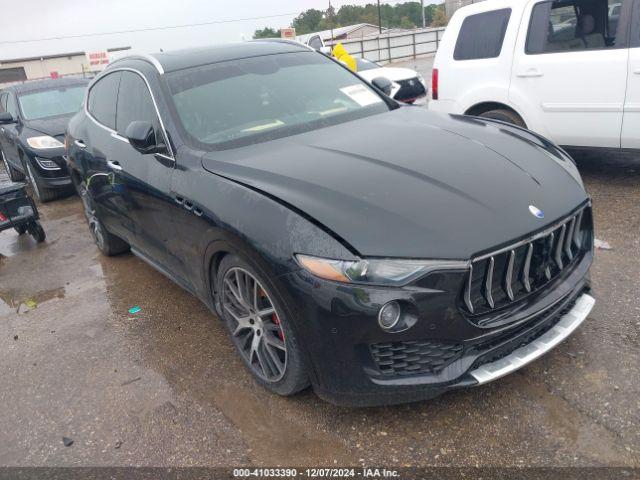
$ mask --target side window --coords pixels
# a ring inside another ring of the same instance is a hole
[[[115,129],[116,105],[118,90],[121,75],[120,71],[106,75],[96,82],[90,89],[87,108],[91,115],[102,124],[112,129]]]
[[[4,94],[0,94],[0,113],[5,112],[6,112],[6,108],[7,98],[8,94],[6,93],[2,93]]]
[[[472,15],[464,19],[459,33],[454,52],[454,60],[468,60],[492,58],[497,58],[500,54],[511,13],[511,9],[502,9],[493,11]]]
[[[313,37],[308,41],[308,45],[312,48],[316,50],[318,50],[323,47],[323,43],[321,38],[317,35]]]
[[[149,121],[154,125],[156,132],[159,132],[159,123],[154,104],[147,86],[145,82],[137,73],[123,70],[120,84],[117,105],[116,131],[124,137],[126,129],[132,121]]]
[[[616,48],[626,48],[628,44],[627,35],[633,0],[555,0],[536,4],[533,9],[527,37],[526,48],[526,54],[537,54],[567,52]]]
[[[12,118],[17,119],[19,115],[18,116],[18,111],[14,95],[10,93],[7,94],[6,105],[6,111],[10,113],[14,117]]]

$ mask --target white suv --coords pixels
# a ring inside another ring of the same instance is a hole
[[[549,138],[562,146],[640,149],[640,0],[488,0],[459,9],[453,16],[445,32],[435,59],[429,108],[437,111],[491,117],[524,126]]]

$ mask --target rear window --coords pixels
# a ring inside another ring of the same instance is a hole
[[[564,0],[562,1],[550,1],[538,3],[533,9],[527,38],[526,49],[526,54],[539,54],[620,48],[626,48],[628,44],[627,36],[628,20],[632,7],[632,0]]]
[[[97,81],[90,89],[88,101],[88,111],[97,121],[115,131],[116,125],[116,105],[121,73],[116,72],[108,74]]]
[[[501,9],[469,16],[463,22],[458,37],[454,53],[454,60],[468,60],[492,58],[497,58],[500,54],[511,13],[511,9]]]

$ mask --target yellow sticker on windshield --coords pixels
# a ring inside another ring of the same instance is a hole
[[[361,84],[357,84],[346,87],[340,89],[340,91],[346,95],[352,100],[362,107],[368,106],[377,103],[382,103],[382,99],[364,85]]]

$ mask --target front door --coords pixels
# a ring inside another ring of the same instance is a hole
[[[15,97],[13,93],[7,92],[3,94],[0,104],[6,112],[11,113],[15,123],[0,125],[0,145],[7,161],[13,166],[22,171],[23,167],[20,162],[17,139],[21,128],[18,117],[18,109]]]
[[[570,146],[619,147],[627,77],[629,22],[633,0],[555,0],[531,3],[525,10],[515,51],[509,99],[531,115],[527,120],[530,128],[548,136],[558,144]]]
[[[640,1],[636,0],[634,8],[630,43],[628,72],[627,89],[624,111],[623,125],[621,137],[621,143],[623,148],[640,149]]]

